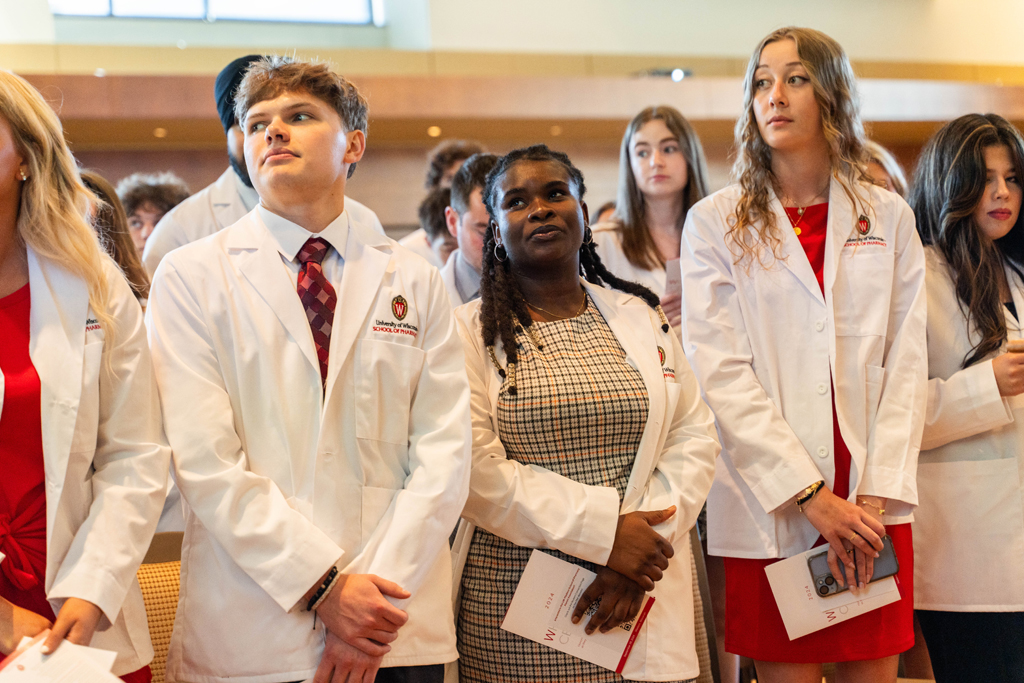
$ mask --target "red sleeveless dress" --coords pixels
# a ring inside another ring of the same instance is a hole
[[[788,636],[764,570],[778,559],[724,558],[726,582],[725,648],[727,652],[762,661],[800,663],[814,663],[871,660],[898,654],[913,646],[913,548],[910,523],[886,526],[901,567],[896,576],[902,599],[889,605],[791,641]],[[822,290],[828,208],[828,203],[807,207],[798,224],[798,237]],[[848,498],[852,457],[840,433],[833,397],[833,421],[835,473],[833,493],[841,498]],[[791,221],[798,221],[797,210],[787,208]],[[820,536],[815,546],[824,545],[826,541]]]
[[[30,322],[30,287],[25,286],[0,300],[0,366],[4,379],[2,410],[0,414],[0,552],[6,556],[0,564],[0,596],[13,604],[41,615],[52,621],[56,619],[44,590],[46,563],[46,507],[44,461],[42,437],[40,380],[29,356]],[[152,677],[147,666],[121,678],[129,683],[149,683]]]

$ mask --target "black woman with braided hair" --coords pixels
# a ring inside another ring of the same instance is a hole
[[[698,675],[687,535],[708,493],[719,448],[713,421],[680,346],[658,306],[658,297],[642,286],[616,278],[600,262],[591,239],[583,176],[567,156],[540,145],[513,151],[498,161],[482,192],[491,220],[485,240],[480,299],[456,310],[472,392],[473,458],[469,497],[455,546],[462,569],[457,629],[461,681],[554,681],[690,680]],[[639,629],[638,642],[620,675],[499,628],[532,551],[538,549],[598,574],[574,606],[571,619],[588,632]],[[656,597],[649,612],[638,614],[646,591]]]

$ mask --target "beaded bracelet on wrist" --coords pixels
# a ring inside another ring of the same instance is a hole
[[[339,571],[336,566],[331,569],[318,589],[310,599],[307,604],[306,611],[313,611],[322,601],[333,586],[339,575]]]

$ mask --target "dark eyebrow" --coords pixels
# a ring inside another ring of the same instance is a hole
[[[283,111],[289,112],[294,110],[313,106],[312,102],[308,101],[302,101],[284,107]],[[260,103],[251,108],[246,115],[246,119],[256,115],[266,115],[266,113],[256,108]]]

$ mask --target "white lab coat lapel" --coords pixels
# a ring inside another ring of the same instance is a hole
[[[29,355],[40,379],[41,393],[42,440],[43,444],[45,475],[47,482],[47,543],[49,547],[60,497],[63,487],[76,425],[81,394],[86,322],[89,311],[88,289],[83,281],[60,268],[40,261],[32,249],[27,249],[31,298]]]
[[[825,290],[830,293],[828,299],[831,303],[831,291],[836,279],[839,263],[846,240],[855,232],[860,212],[854,212],[854,207],[842,186],[837,180],[831,183],[825,251],[826,255],[824,265],[823,282]],[[871,221],[871,228],[875,228],[873,215]]]
[[[245,206],[236,184],[235,173],[233,169],[229,167],[213,185],[210,194],[210,200],[213,214],[220,229],[233,224],[242,218],[246,213]]]
[[[341,368],[352,352],[357,339],[365,330],[364,322],[377,296],[391,257],[390,253],[380,250],[381,245],[389,247],[387,239],[353,220],[349,217],[349,231],[344,254],[344,266],[330,343],[328,373],[325,395],[329,398]]]
[[[668,419],[666,415],[667,397],[664,376],[658,355],[659,342],[655,337],[648,307],[645,302],[616,291],[607,290],[588,283],[583,283],[617,339],[626,353],[626,361],[640,373],[647,389],[649,405],[648,416],[630,475],[622,505],[623,510],[629,509],[642,495],[660,452],[660,444],[664,425]]]
[[[819,302],[824,303],[824,299],[814,273],[786,212],[777,196],[771,190],[770,204],[775,216],[776,225],[782,236],[782,242],[779,261],[802,283],[812,297],[816,298]],[[830,226],[832,219],[832,211],[829,215]]]
[[[244,232],[240,231],[229,247],[247,249],[246,253],[239,255],[239,269],[250,284],[272,310],[312,367],[319,373],[319,362],[315,352],[311,331],[296,289],[297,284],[288,277],[288,273],[281,262],[281,256],[276,242],[255,211],[246,218],[250,223]]]

